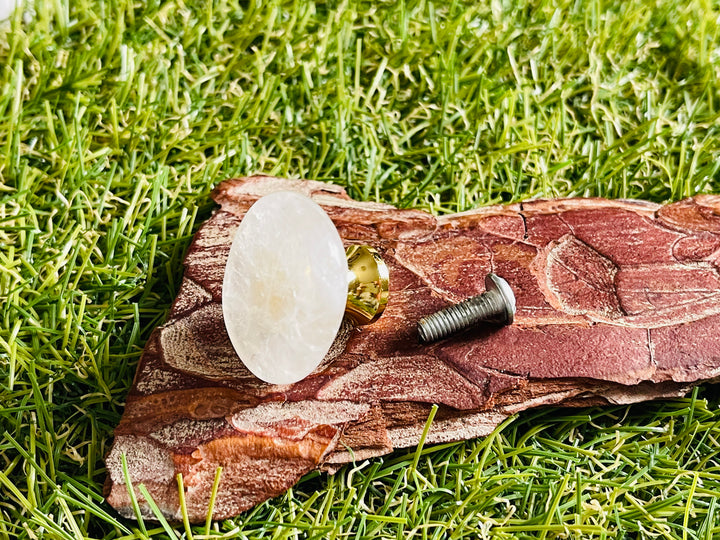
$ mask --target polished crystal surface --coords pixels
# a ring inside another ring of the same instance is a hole
[[[343,318],[347,295],[347,264],[343,245],[335,226],[320,206],[305,196],[290,192],[277,192],[261,198],[247,212],[236,233],[227,262],[223,283],[222,302],[225,325],[234,349],[247,368],[258,378],[272,384],[289,384],[303,379],[319,365],[332,345]]]
[[[22,0],[0,0],[0,22],[10,18],[16,8],[22,4]]]

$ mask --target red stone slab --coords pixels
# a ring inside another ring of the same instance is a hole
[[[186,258],[183,284],[166,323],[154,331],[146,346],[108,460],[107,500],[125,515],[132,515],[119,457],[125,452],[133,484],[144,483],[168,519],[179,519],[176,474],[183,473],[190,519],[204,520],[216,467],[224,467],[214,518],[230,517],[282,492],[314,468],[330,470],[345,462],[377,456],[417,443],[432,403],[440,406],[428,443],[484,436],[510,414],[534,406],[624,403],[681,395],[692,385],[720,377],[720,197],[700,196],[664,206],[641,202],[586,199],[534,201],[437,218],[422,212],[352,201],[338,186],[316,182],[256,177],[223,182],[213,194],[221,207],[196,234]],[[259,196],[279,190],[294,190],[312,197],[328,211],[346,244],[367,243],[381,251],[390,269],[391,296],[386,312],[378,322],[366,327],[344,326],[333,349],[318,370],[297,384],[272,386],[255,379],[238,360],[225,333],[220,302],[223,270],[233,235],[244,213]],[[517,295],[518,309],[514,325],[502,328],[479,328],[426,347],[418,343],[415,324],[424,315],[483,290],[483,278],[490,270],[507,279]],[[137,492],[144,514],[150,510]]]

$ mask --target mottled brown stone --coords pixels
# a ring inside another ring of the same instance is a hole
[[[224,182],[213,193],[221,207],[196,234],[186,257],[184,280],[166,324],[155,330],[147,343],[108,460],[107,500],[125,515],[133,515],[119,457],[125,453],[133,485],[144,483],[168,519],[179,519],[176,474],[183,473],[189,516],[194,521],[204,520],[217,466],[224,469],[213,517],[230,517],[284,491],[312,469],[335,470],[340,464],[381,455],[417,443],[433,403],[440,406],[427,440],[428,444],[487,435],[510,414],[540,405],[576,406],[634,402],[683,394],[691,385],[720,377],[720,196],[700,196],[664,206],[641,202],[576,199],[526,202],[437,218],[422,212],[353,201],[338,186],[316,182],[254,177]],[[386,312],[376,324],[358,328],[345,326],[327,360],[310,376],[294,385],[274,386],[255,379],[237,359],[225,332],[220,303],[223,270],[235,229],[251,204],[261,196],[277,190],[295,190],[311,197],[325,208],[346,243],[370,243],[382,253],[390,270],[391,296]],[[415,328],[420,317],[483,290],[483,277],[491,270],[507,279],[516,293],[518,308],[513,326],[477,328],[430,346],[419,345]],[[150,517],[149,508],[138,491],[142,513]]]

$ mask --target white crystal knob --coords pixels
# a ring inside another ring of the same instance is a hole
[[[224,320],[232,345],[245,366],[258,378],[272,384],[289,384],[305,378],[320,364],[333,343],[342,322],[348,293],[348,268],[343,244],[333,223],[323,209],[309,198],[294,192],[277,192],[261,198],[246,213],[236,233],[227,262],[223,283],[222,302]]]

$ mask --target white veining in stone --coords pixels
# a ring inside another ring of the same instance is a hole
[[[140,483],[151,481],[159,483],[165,483],[171,481],[174,477],[174,465],[169,451],[143,437],[129,436],[117,436],[106,462],[112,482],[118,485],[124,485],[125,481],[121,463],[121,455],[125,454],[130,479],[132,483],[136,485]]]
[[[347,263],[342,242],[333,223],[321,207],[305,196],[291,192],[276,192],[261,198],[250,209],[242,220],[233,242],[224,275],[222,299],[224,322],[235,351],[249,370],[260,379],[273,384],[291,384],[307,376],[320,364],[333,342],[342,321],[347,298]]]

